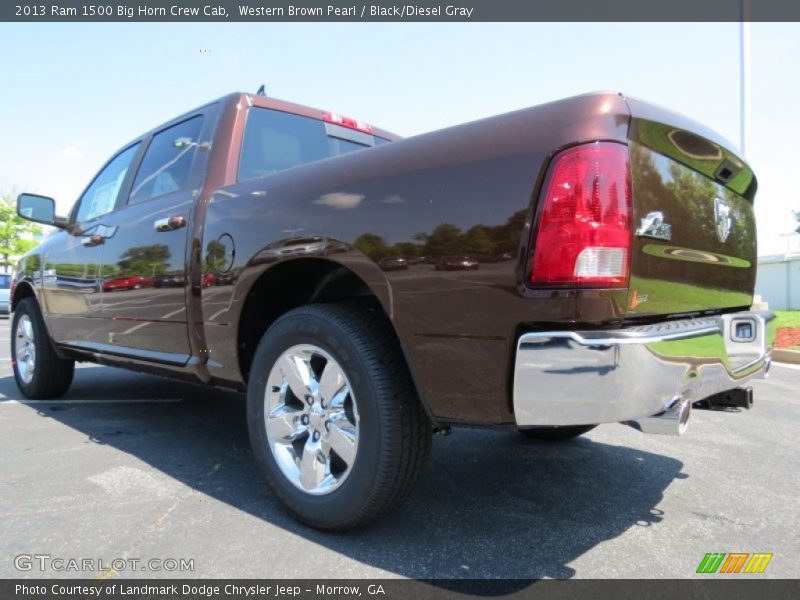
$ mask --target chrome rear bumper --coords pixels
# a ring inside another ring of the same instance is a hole
[[[585,331],[557,331],[526,333],[519,338],[514,373],[513,399],[516,422],[519,427],[596,424],[614,422],[645,421],[639,429],[648,430],[646,417],[683,418],[682,430],[688,417],[681,409],[715,394],[742,386],[751,379],[764,377],[769,368],[769,355],[774,339],[774,315],[769,312],[742,312],[715,317],[681,320],[615,330]]]

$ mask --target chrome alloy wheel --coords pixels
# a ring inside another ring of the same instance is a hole
[[[308,494],[321,495],[333,492],[345,481],[355,463],[359,438],[359,418],[355,399],[348,380],[338,362],[325,351],[313,344],[295,345],[283,352],[273,366],[268,376],[264,400],[264,416],[269,447],[282,473],[294,485]]]
[[[27,385],[33,379],[36,359],[35,337],[32,323],[28,315],[22,315],[18,320],[14,342],[15,348],[16,366],[20,377]]]

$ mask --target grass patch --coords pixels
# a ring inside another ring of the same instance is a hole
[[[800,311],[796,310],[775,310],[774,312],[776,316],[777,328],[782,328],[793,327],[800,328]]]
[[[701,287],[697,285],[654,279],[632,277],[629,289],[648,294],[648,302],[641,304],[636,312],[662,314],[698,311],[736,306],[749,306],[752,301],[752,295],[744,293]]]
[[[652,349],[662,355],[671,356],[707,358],[727,357],[724,344],[721,337],[717,335],[707,335],[702,337],[682,340],[675,340],[653,343],[648,346]]]

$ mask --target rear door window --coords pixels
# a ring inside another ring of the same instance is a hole
[[[140,203],[167,194],[180,191],[185,188],[191,171],[192,161],[195,155],[202,126],[202,116],[198,115],[155,134],[146,151],[132,188],[128,204]]]
[[[10,289],[10,282],[11,278],[10,275],[6,274],[0,274],[0,289]]]
[[[259,107],[251,107],[248,112],[238,171],[238,181],[266,175],[304,164],[386,143],[382,138],[332,125],[316,119]],[[336,136],[336,130],[341,130],[346,139]]]

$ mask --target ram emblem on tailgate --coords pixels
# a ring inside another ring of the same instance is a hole
[[[730,233],[732,226],[731,208],[723,197],[716,197],[714,203],[714,211],[716,226],[716,230],[717,236],[720,242],[724,243],[727,239]]]

